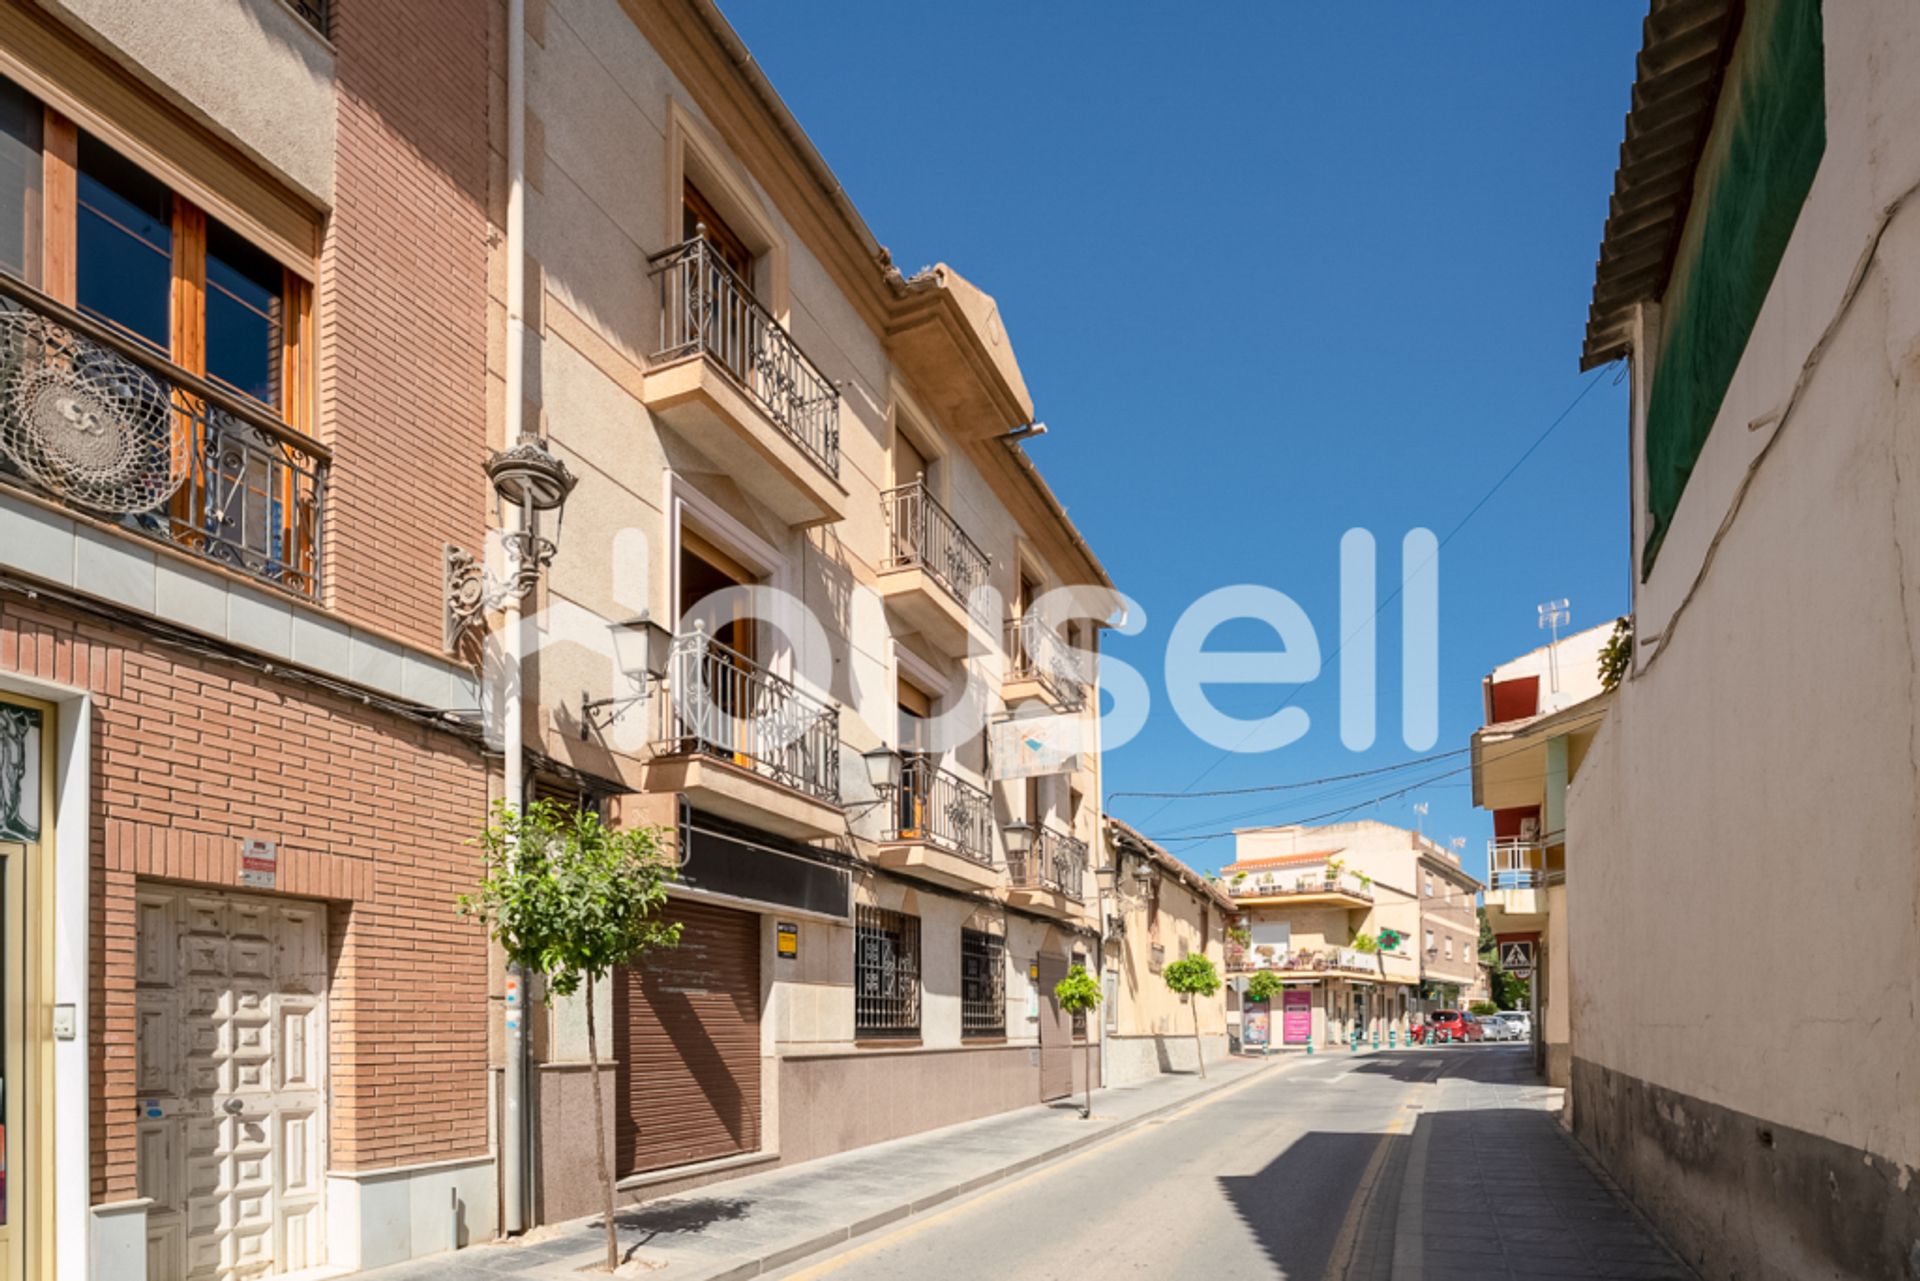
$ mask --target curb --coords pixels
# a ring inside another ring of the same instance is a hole
[[[1274,1059],[1260,1064],[1244,1074],[1172,1100],[1107,1127],[1010,1162],[1005,1165],[841,1227],[830,1228],[799,1243],[780,1246],[761,1255],[700,1270],[690,1270],[677,1274],[677,1281],[739,1281],[782,1269],[900,1222],[915,1215],[948,1204],[1045,1165],[1109,1142],[1148,1122],[1234,1088],[1262,1079],[1273,1070],[1308,1061],[1303,1055],[1296,1059]]]

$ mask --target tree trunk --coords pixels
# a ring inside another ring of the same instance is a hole
[[[1089,1026],[1089,1035],[1083,1042],[1084,1090],[1084,1102],[1083,1119],[1091,1120],[1091,1084],[1092,1062],[1091,1049],[1092,1045],[1091,1028]]]
[[[603,1088],[598,1066],[594,976],[589,972],[586,981],[586,1023],[594,1106],[594,1124],[599,1175],[603,1191],[607,1257],[607,1271],[612,1274],[619,1265],[618,1244],[615,1217],[614,1187],[606,1144]]]
[[[1192,1012],[1197,1063],[1199,1074],[1202,1079],[1206,1078],[1207,1074],[1204,1061],[1204,1053],[1198,1023],[1198,1002],[1197,994],[1189,997]]]

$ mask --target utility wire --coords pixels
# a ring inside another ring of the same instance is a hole
[[[1485,506],[1572,413],[1599,383],[1606,370],[1605,365],[1595,371],[1576,395],[1437,544],[1434,553],[1411,575],[1403,575],[1400,584],[1421,573]],[[1327,657],[1329,664],[1343,651],[1347,643],[1376,621],[1382,611],[1401,594],[1402,586],[1397,584],[1377,605],[1367,619],[1341,640]],[[1233,748],[1224,750],[1188,784],[1183,794],[1189,793],[1257,732],[1257,728],[1252,730]],[[1144,826],[1165,810],[1172,800],[1168,798],[1152,813],[1143,818],[1136,826]],[[1297,686],[1274,714],[1291,706],[1306,686]]]
[[[1472,749],[1460,748],[1392,764],[1349,773],[1284,783],[1202,791],[1116,791],[1108,794],[1109,803],[1118,798],[1147,798],[1172,800],[1199,799],[1303,789],[1330,783],[1376,776],[1460,755]]]

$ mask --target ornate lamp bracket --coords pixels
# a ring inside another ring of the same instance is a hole
[[[498,534],[507,555],[507,574],[503,580],[494,579],[480,558],[451,543],[443,544],[444,646],[448,653],[457,653],[469,634],[485,630],[485,613],[501,609],[511,601],[524,600],[537,584],[541,571],[551,564],[557,549],[553,541],[525,531]]]

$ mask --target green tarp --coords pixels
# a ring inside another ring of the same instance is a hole
[[[1695,179],[1696,198],[1683,234],[1665,304],[1664,332],[1649,402],[1645,445],[1650,523],[1641,569],[1648,575],[1691,472],[1721,406],[1823,155],[1826,140],[1824,54],[1820,0],[1747,0],[1743,29],[1727,71],[1716,115]]]

